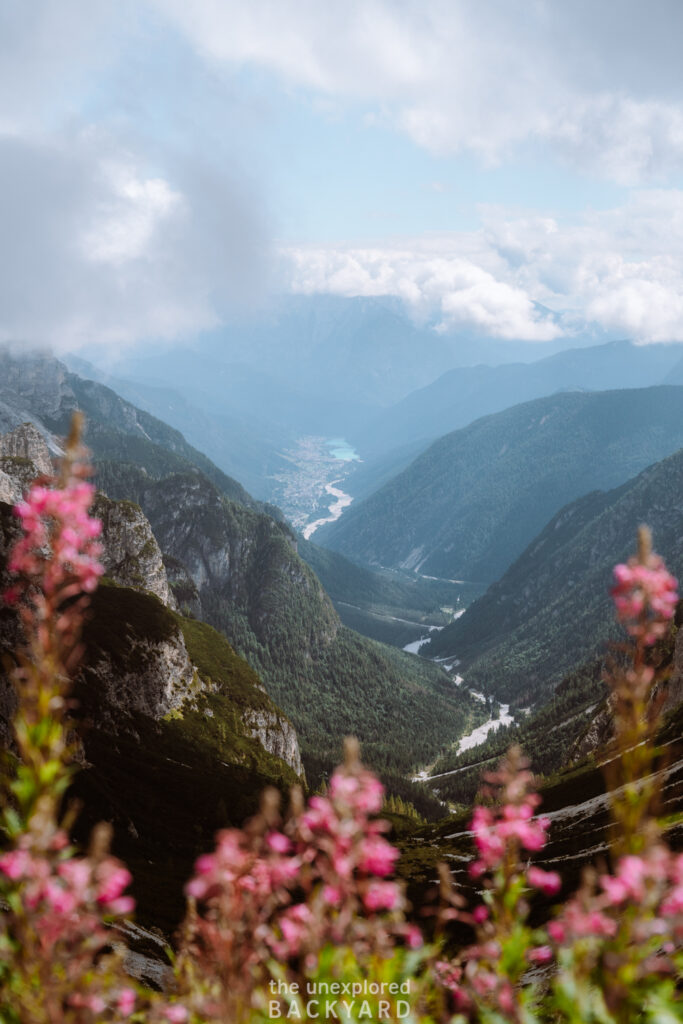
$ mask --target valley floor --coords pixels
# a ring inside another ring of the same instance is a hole
[[[302,531],[307,540],[324,523],[336,521],[354,500],[337,485],[341,485],[359,456],[342,438],[329,439],[321,436],[306,436],[299,439],[294,446],[282,452],[283,469],[272,478],[270,500],[279,506],[295,529]]]

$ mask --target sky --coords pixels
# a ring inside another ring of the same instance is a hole
[[[279,292],[398,296],[409,313],[445,330],[474,329],[493,338],[545,342],[571,337],[588,326],[642,342],[683,340],[683,73],[678,50],[683,31],[683,4],[674,0],[247,0],[0,0],[0,339],[72,350],[139,345],[154,338],[187,341],[240,311],[258,310]]]

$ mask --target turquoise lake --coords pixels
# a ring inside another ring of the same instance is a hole
[[[327,440],[326,445],[329,449],[332,456],[343,461],[355,461],[359,460],[359,456],[355,449],[343,438],[336,438]]]

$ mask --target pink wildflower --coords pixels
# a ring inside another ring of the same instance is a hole
[[[377,881],[373,881],[369,885],[363,897],[364,903],[367,909],[371,911],[388,910],[394,909],[398,904],[400,897],[400,892],[397,885],[391,882]]]
[[[617,565],[614,570],[615,583],[612,592],[618,618],[625,625],[632,636],[641,638],[644,643],[649,645],[664,634],[673,615],[678,599],[676,579],[668,572],[662,558],[647,550],[639,556],[629,559],[628,563]]]
[[[125,988],[119,993],[117,1001],[117,1008],[124,1016],[128,1016],[134,1011],[136,1000],[136,994],[134,990],[130,988]]]
[[[383,876],[390,874],[399,855],[399,851],[381,837],[370,837],[364,841],[361,850],[361,857],[360,864],[361,870],[374,875]]]
[[[560,890],[562,884],[560,876],[555,872],[548,872],[532,865],[527,872],[527,878],[530,885],[541,890],[545,895],[550,896],[556,895]]]
[[[98,883],[97,902],[106,907],[112,905],[118,901],[125,888],[129,885],[132,880],[130,873],[124,866],[112,859],[107,859],[100,864],[97,870],[97,879]]]
[[[267,842],[270,849],[275,852],[283,854],[289,852],[291,848],[291,842],[285,835],[279,832],[272,832],[267,837]]]
[[[186,1008],[178,1003],[165,1007],[163,1012],[166,1019],[171,1024],[185,1024],[189,1019],[189,1014]]]
[[[0,859],[0,871],[10,879],[16,881],[24,877],[29,873],[31,866],[31,858],[26,850],[18,849],[5,853]]]
[[[546,963],[552,959],[553,955],[552,949],[549,946],[546,945],[538,947],[529,950],[527,954],[529,961],[536,963]]]

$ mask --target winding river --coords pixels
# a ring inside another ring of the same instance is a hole
[[[302,531],[305,539],[308,540],[319,527],[327,523],[333,522],[340,518],[343,512],[353,501],[352,497],[333,485],[341,482],[339,479],[325,485],[325,490],[328,495],[335,499],[329,506],[329,515],[306,525]]]

